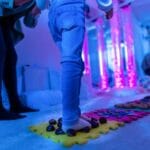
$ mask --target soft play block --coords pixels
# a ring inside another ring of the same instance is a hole
[[[94,139],[102,135],[102,134],[106,134],[107,133],[111,130],[115,130],[116,129],[120,126],[122,126],[125,124],[118,122],[113,121],[109,121],[105,124],[101,124],[99,127],[92,129],[91,129],[89,133],[77,132],[77,135],[72,137],[70,137],[66,135],[55,135],[55,134],[54,130],[53,132],[47,132],[46,129],[47,125],[48,127],[48,123],[44,123],[39,125],[33,126],[30,127],[30,130],[35,133],[51,140],[57,143],[59,143],[66,147],[69,147],[75,144],[83,144],[87,143],[90,139]]]

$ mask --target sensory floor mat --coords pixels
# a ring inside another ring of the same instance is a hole
[[[129,123],[145,116],[149,115],[150,113],[148,112],[138,111],[134,110],[118,109],[114,108],[110,108],[108,109],[102,109],[93,111],[86,113],[85,113],[81,116],[92,118],[99,119],[103,117],[110,121],[116,121],[125,123]]]
[[[124,124],[120,122],[112,121],[108,121],[108,122],[104,124],[100,124],[100,126],[96,128],[92,128],[88,133],[81,132],[77,132],[76,136],[69,137],[68,135],[64,134],[57,135],[56,136],[55,131],[51,132],[46,131],[46,129],[49,125],[49,123],[44,123],[39,125],[33,126],[30,127],[30,130],[35,133],[51,140],[57,143],[59,143],[66,147],[68,147],[72,146],[76,144],[84,144],[88,142],[89,140],[94,139],[101,136],[102,134],[106,134],[107,133],[111,130],[115,130],[116,129],[120,126],[123,126]],[[56,125],[55,126],[56,128]]]
[[[72,136],[74,133],[72,131],[70,132],[71,136],[67,134],[64,133],[61,128],[61,119],[56,120],[52,119],[47,123],[43,123],[38,125],[32,126],[30,128],[31,131],[35,133],[51,140],[57,143],[59,143],[67,147],[71,146],[75,144],[84,144],[88,142],[90,140],[98,137],[109,132],[110,130],[114,130],[121,126],[122,126],[126,123],[131,123],[131,122],[150,114],[150,112],[140,111],[131,110],[114,108],[110,108],[106,109],[101,109],[93,111],[87,113],[83,113],[81,117],[85,119],[91,123],[92,127],[92,129],[86,129],[78,132],[73,136]]]
[[[150,111],[150,96],[147,96],[142,99],[140,100],[137,100],[130,102],[118,104],[115,105],[116,108],[130,109],[141,110]]]

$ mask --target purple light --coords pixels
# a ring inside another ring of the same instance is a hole
[[[99,63],[100,71],[101,81],[100,86],[101,84],[101,89],[107,89],[109,85],[108,84],[108,75],[106,69],[107,65],[106,64],[105,49],[104,35],[102,25],[103,27],[103,21],[100,17],[99,19],[96,23],[97,31],[98,47]]]
[[[131,21],[132,23],[131,18],[131,8],[128,4],[128,6],[122,8],[121,11],[123,17],[122,18],[122,23],[124,34],[124,38],[126,47],[125,51],[126,55],[126,62],[128,78],[128,86],[131,87],[135,87],[137,84],[137,80],[136,67],[134,53],[134,44],[132,28]]]
[[[114,14],[111,20],[110,19],[111,28],[111,32],[112,42],[114,57],[114,70],[115,86],[117,88],[123,88],[125,86],[123,70],[123,65],[121,56],[120,37],[120,28],[119,11],[118,0],[113,0],[114,12]]]

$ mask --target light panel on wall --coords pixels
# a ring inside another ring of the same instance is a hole
[[[121,53],[120,48],[121,50],[120,45],[120,38],[121,34],[120,29],[120,21],[118,7],[119,9],[118,2],[117,0],[113,0],[114,10],[114,14],[111,20],[110,19],[111,30],[111,34],[112,42],[114,57],[114,70],[115,86],[117,88],[123,88],[125,86],[124,79],[123,67]]]

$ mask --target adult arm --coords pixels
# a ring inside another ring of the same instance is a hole
[[[20,6],[32,0],[0,0],[0,7],[5,8],[9,8],[10,9],[14,7],[15,6]]]
[[[14,0],[0,0],[0,7],[7,8],[13,8],[14,4]]]

